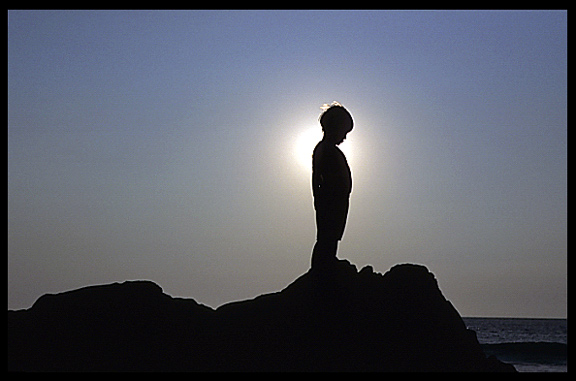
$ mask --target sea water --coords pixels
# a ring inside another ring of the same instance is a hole
[[[514,365],[519,372],[567,372],[567,319],[535,319],[513,318],[463,318],[468,328],[476,332],[479,341],[487,355],[493,354],[502,361]]]

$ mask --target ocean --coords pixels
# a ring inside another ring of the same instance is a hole
[[[475,331],[479,341],[487,355],[493,354],[502,361],[514,365],[519,372],[567,372],[567,319],[537,319],[515,318],[462,318],[468,328]]]

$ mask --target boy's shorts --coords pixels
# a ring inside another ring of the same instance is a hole
[[[316,197],[314,200],[314,205],[316,212],[317,240],[325,239],[330,240],[340,240],[342,239],[346,223],[349,206],[349,197],[335,198],[324,198]]]

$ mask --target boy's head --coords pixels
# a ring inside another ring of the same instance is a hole
[[[336,144],[339,144],[343,142],[347,134],[353,129],[353,120],[351,115],[343,106],[336,102],[334,102],[330,105],[325,105],[325,111],[320,115],[319,120],[326,139]]]
[[[326,133],[331,133],[339,131],[342,131],[347,133],[351,131],[353,127],[353,120],[351,114],[340,104],[334,101],[331,105],[323,107],[326,110],[320,115],[319,119],[322,129]]]

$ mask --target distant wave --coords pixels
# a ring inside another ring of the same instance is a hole
[[[565,364],[567,360],[567,344],[554,342],[507,342],[509,343],[487,344],[482,344],[482,348],[487,355],[494,355],[499,359],[505,361],[521,361],[535,363],[558,364]]]

